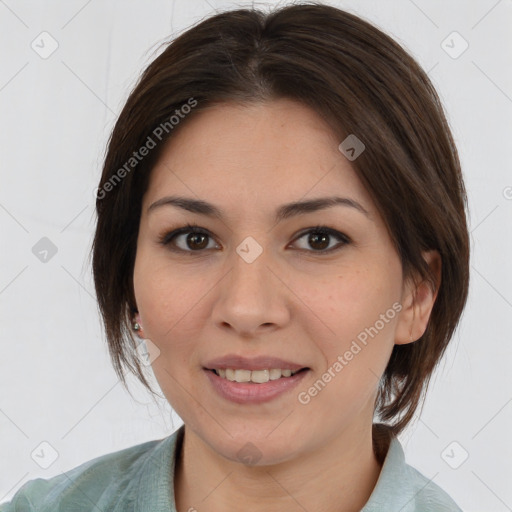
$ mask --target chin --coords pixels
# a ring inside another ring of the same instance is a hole
[[[231,461],[241,463],[247,466],[258,467],[273,465],[285,462],[292,459],[297,448],[297,437],[283,431],[283,436],[270,437],[268,434],[272,429],[259,430],[256,434],[248,432],[231,437],[226,433],[224,442],[217,439],[211,439],[208,443],[218,454]]]

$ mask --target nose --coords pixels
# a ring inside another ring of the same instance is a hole
[[[231,259],[233,263],[231,269],[224,277],[219,284],[212,312],[213,320],[220,328],[233,330],[240,337],[255,337],[267,331],[270,332],[286,325],[290,317],[288,296],[291,293],[279,276],[279,272],[264,251],[254,261],[248,262],[235,251]]]

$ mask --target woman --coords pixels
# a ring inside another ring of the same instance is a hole
[[[145,70],[120,115],[110,139],[97,195],[97,224],[93,248],[93,273],[113,364],[123,384],[125,367],[150,388],[143,369],[151,365],[160,387],[185,424],[170,436],[99,457],[55,478],[28,481],[2,510],[230,511],[242,507],[246,510],[373,511],[456,511],[461,510],[443,490],[407,464],[397,435],[409,424],[460,319],[468,294],[469,256],[465,191],[456,149],[437,94],[425,73],[396,42],[360,18],[330,6],[305,4],[284,7],[268,14],[253,10],[236,10],[215,15],[183,33]]]

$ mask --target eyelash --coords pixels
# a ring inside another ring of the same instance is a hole
[[[164,246],[169,246],[170,251],[181,253],[185,253],[198,254],[203,252],[208,249],[195,250],[197,251],[180,249],[178,248],[170,247],[171,242],[180,235],[192,233],[197,234],[203,234],[212,239],[214,238],[207,229],[202,228],[196,224],[188,224],[180,228],[163,234],[158,239],[158,243]],[[298,249],[302,251],[319,254],[330,254],[341,249],[346,245],[351,243],[351,239],[347,235],[326,226],[318,225],[303,231],[294,239],[294,241],[298,240],[311,233],[326,235],[339,239],[342,244],[326,250],[316,250]]]

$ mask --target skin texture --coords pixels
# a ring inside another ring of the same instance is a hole
[[[134,274],[134,288],[142,331],[139,336],[150,339],[161,351],[152,366],[163,393],[187,426],[174,482],[178,512],[190,510],[232,511],[242,502],[245,510],[282,510],[357,511],[366,503],[376,483],[381,468],[373,453],[371,428],[377,387],[395,343],[403,344],[419,338],[424,332],[436,296],[424,282],[415,290],[410,280],[403,280],[401,262],[375,206],[348,161],[338,149],[340,142],[321,118],[304,105],[285,99],[249,105],[221,104],[201,113],[180,126],[152,171],[149,188],[144,196]],[[216,394],[202,367],[209,360],[229,353],[247,356],[271,355],[311,368],[298,387],[264,404],[234,404]],[[372,326],[397,302],[402,308],[306,406],[296,398],[319,379],[365,328]],[[336,206],[274,222],[274,211],[284,203],[334,195],[357,200],[369,213],[369,217],[349,206]],[[167,195],[179,195],[211,202],[224,212],[223,221],[167,205],[146,213],[149,205]],[[187,233],[165,246],[158,243],[159,237],[190,222],[208,231],[212,236],[187,243]],[[347,245],[332,236],[315,244],[304,230],[318,225],[327,226],[350,237]],[[264,250],[250,265],[235,250],[250,235]],[[255,465],[243,465],[236,453],[250,441],[262,455]],[[441,259],[435,251],[424,255],[439,277]]]

